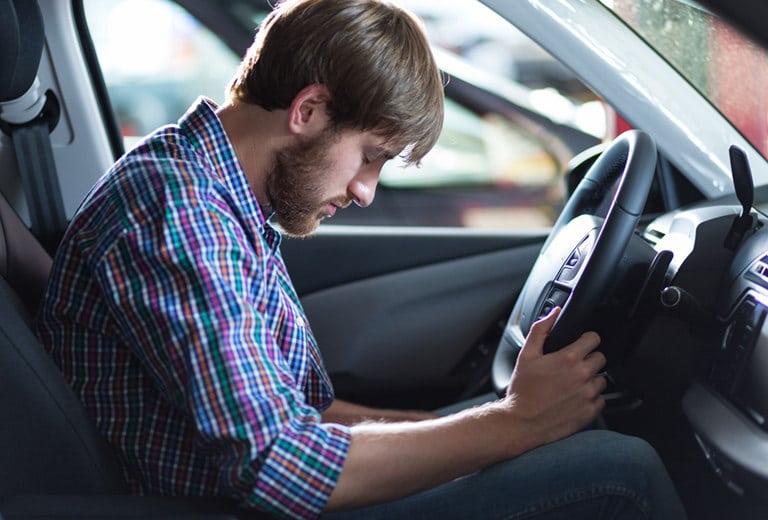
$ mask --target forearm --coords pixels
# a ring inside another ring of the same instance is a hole
[[[326,506],[328,510],[345,509],[389,501],[439,485],[530,449],[536,441],[521,420],[516,428],[514,414],[497,402],[447,417],[419,422],[386,424],[363,424],[352,428],[352,442],[340,478]]]
[[[336,423],[350,426],[370,421],[379,422],[392,422],[417,421],[436,418],[437,415],[429,412],[410,410],[382,409],[373,408],[352,403],[343,400],[337,399],[333,403],[326,411],[322,413],[322,421],[328,423]]]

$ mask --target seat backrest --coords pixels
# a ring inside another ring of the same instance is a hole
[[[27,494],[95,494],[123,492],[127,489],[114,455],[103,438],[99,436],[71,388],[35,336],[30,325],[44,292],[52,263],[51,258],[8,203],[4,196],[0,195],[0,496]],[[44,43],[44,26],[38,3],[33,0],[0,0],[0,33],[4,36],[0,49],[0,127],[4,132],[13,128],[6,125],[26,122],[19,114],[26,114],[32,95],[37,96],[35,83]]]
[[[52,263],[51,257],[31,233],[15,212],[2,194],[0,194],[0,274],[13,289],[23,305],[23,310],[27,315],[28,320],[34,315],[45,290]]]
[[[47,281],[51,259],[0,193],[0,495],[37,494],[85,494],[124,493],[126,486],[115,457],[106,442],[97,432],[71,388],[33,333],[29,321],[38,305]]]

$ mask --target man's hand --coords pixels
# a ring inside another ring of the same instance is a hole
[[[537,446],[551,442],[577,431],[595,418],[604,405],[601,395],[606,381],[598,373],[605,364],[604,355],[594,351],[600,341],[596,333],[587,333],[572,344],[552,354],[543,354],[543,343],[559,312],[557,308],[553,313],[533,325],[519,357],[505,398],[443,417],[427,420],[393,423],[363,423],[351,427],[352,441],[342,472],[326,506],[328,510],[351,508],[397,499],[479,470],[499,461],[513,457]],[[339,403],[339,408],[330,407],[323,418],[332,418],[335,412],[347,412],[345,403]]]
[[[543,349],[544,342],[560,312],[556,307],[549,315],[533,324],[520,353],[512,375],[505,400],[522,420],[529,425],[531,442],[538,444],[551,442],[576,432],[595,419],[605,405],[601,395],[606,385],[605,378],[599,374],[606,362],[604,355],[596,350],[601,338],[594,332],[586,332],[573,343],[549,354],[544,354]]]

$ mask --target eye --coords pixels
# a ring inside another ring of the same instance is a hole
[[[373,161],[369,159],[367,155],[365,153],[362,157],[362,161],[363,165],[368,165],[372,163]]]

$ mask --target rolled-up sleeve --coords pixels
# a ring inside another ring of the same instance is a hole
[[[319,434],[316,428],[297,429],[295,423],[291,423],[286,426],[289,431],[277,438],[264,465],[261,469],[253,496],[263,509],[278,514],[289,511],[291,516],[299,517],[314,516],[321,512],[338,480],[349,446],[349,430],[343,426],[330,424],[322,425],[325,434]]]

